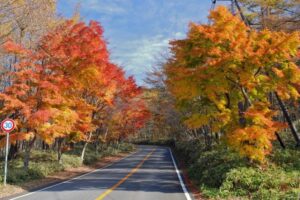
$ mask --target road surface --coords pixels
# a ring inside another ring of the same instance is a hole
[[[152,146],[140,146],[137,152],[109,166],[64,182],[30,193],[12,199],[25,200],[109,200],[190,200],[191,198],[184,185],[178,172],[175,167],[172,154],[168,148]]]

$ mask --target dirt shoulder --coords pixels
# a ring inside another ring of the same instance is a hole
[[[1,200],[8,199],[11,197],[15,196],[39,189],[58,183],[81,175],[95,170],[106,166],[123,158],[127,156],[132,153],[120,153],[120,154],[113,156],[108,156],[101,159],[94,164],[90,166],[83,166],[76,168],[69,168],[65,170],[51,175],[46,177],[47,178],[33,180],[28,182],[17,185],[7,185],[6,187],[2,186],[0,186],[0,198]]]

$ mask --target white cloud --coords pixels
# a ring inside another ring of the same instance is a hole
[[[123,40],[119,43],[114,40],[114,44],[122,44],[115,47],[110,48],[112,55],[112,60],[119,65],[124,67],[128,75],[134,75],[140,78],[137,80],[139,84],[143,84],[141,78],[144,78],[145,74],[156,64],[167,55],[169,55],[169,41],[171,40],[184,38],[186,34],[183,32],[174,32],[169,38],[165,36],[161,35],[157,35],[148,37],[138,38],[134,40],[126,41]]]
[[[185,37],[185,33],[181,32],[176,32],[174,36],[176,37],[176,39],[184,38]]]
[[[160,53],[166,54],[168,51],[168,47],[169,39],[161,35],[157,35],[152,37],[146,37],[138,39],[131,41],[122,42],[122,46],[118,46],[117,48],[113,48],[112,55],[112,60],[118,64],[126,68],[127,74],[131,75],[144,74],[149,71],[153,65],[157,62],[157,57],[160,57]],[[126,63],[123,62],[126,61]]]

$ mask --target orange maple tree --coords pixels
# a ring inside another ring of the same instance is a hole
[[[168,76],[168,87],[177,100],[178,108],[187,113],[184,120],[189,128],[200,128],[204,126],[209,126],[212,132],[222,132],[229,145],[251,159],[263,162],[266,156],[271,150],[271,141],[275,139],[274,133],[285,125],[274,120],[276,112],[270,109],[269,94],[275,91],[283,98],[294,100],[300,97],[295,87],[300,80],[300,71],[293,59],[296,55],[299,45],[299,32],[288,33],[265,30],[260,31],[252,30],[243,23],[237,16],[233,16],[225,7],[219,7],[209,15],[212,25],[199,25],[192,22],[186,39],[171,42],[173,56],[166,65],[166,72]]]
[[[65,22],[42,38],[36,50],[29,50],[11,41],[7,42],[4,47],[7,52],[16,55],[20,58],[19,62],[15,65],[15,71],[6,74],[11,77],[11,83],[0,96],[1,101],[3,102],[0,113],[17,121],[17,131],[11,135],[11,141],[22,140],[31,140],[32,145],[35,139],[39,138],[48,143],[52,143],[59,138],[61,139],[68,138],[73,141],[90,141],[92,133],[98,129],[105,122],[102,120],[108,109],[114,109],[116,102],[128,102],[135,98],[140,92],[132,77],[126,78],[124,71],[110,61],[109,55],[103,35],[102,27],[97,22],[91,21],[87,26],[84,22],[76,23],[71,20]],[[133,114],[132,118],[137,118]],[[4,139],[0,140],[3,144]]]

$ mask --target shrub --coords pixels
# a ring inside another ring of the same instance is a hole
[[[21,168],[22,169],[13,169],[9,171],[7,178],[7,182],[13,184],[20,183],[26,181],[35,179],[43,177],[43,175],[37,171],[33,169],[25,170]]]
[[[119,148],[120,151],[123,152],[130,152],[134,150],[135,148],[136,147],[132,144],[128,143],[122,143]]]
[[[55,162],[51,162],[37,163],[31,163],[30,168],[31,169],[42,175],[42,177],[45,177],[55,172],[62,171],[65,169],[63,165],[59,164],[56,160]]]
[[[223,197],[237,196],[241,196],[248,197],[252,199],[290,199],[297,199],[298,194],[297,193],[297,187],[300,193],[300,183],[299,174],[291,173],[287,173],[282,170],[273,167],[263,170],[257,168],[247,167],[240,167],[232,170],[226,174],[226,178],[221,187],[220,188],[220,195]]]
[[[283,150],[279,149],[274,149],[273,153],[269,156],[270,161],[283,168],[286,170],[290,171],[293,170],[300,170],[300,151],[295,149],[287,149]]]
[[[83,162],[85,165],[90,165],[98,161],[101,156],[102,155],[92,154],[86,154],[86,155]]]
[[[189,165],[192,164],[197,161],[197,160],[200,155],[204,150],[204,146],[200,143],[197,141],[184,141],[182,142],[176,142],[175,147],[176,155],[177,155],[181,158],[183,158],[184,162]]]
[[[108,146],[106,149],[100,152],[101,156],[106,157],[106,156],[110,156],[118,154],[120,151],[120,150],[112,146]]]
[[[204,184],[209,187],[220,187],[222,183],[226,177],[226,173],[235,168],[242,166],[246,166],[246,161],[238,156],[236,153],[221,147],[208,151],[206,151],[201,153],[196,161],[190,166],[189,171],[190,176],[195,178],[197,184]]]
[[[212,150],[208,151],[204,149],[200,142],[181,142],[176,144],[176,151],[180,158],[184,160],[188,168],[189,175],[193,182],[199,186],[202,194],[206,197],[214,199],[263,199],[282,200],[280,199],[292,200],[297,199],[300,195],[300,151],[295,149],[288,149],[284,150],[275,148],[273,153],[269,157],[269,164],[263,167],[267,167],[265,170],[258,167],[253,163],[249,163],[246,159],[242,158],[236,153],[222,145],[213,146]]]
[[[82,164],[81,158],[79,156],[64,154],[62,156],[62,164],[64,168],[76,167],[80,167]]]

